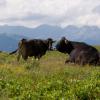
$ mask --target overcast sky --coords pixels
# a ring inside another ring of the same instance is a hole
[[[31,27],[35,27],[39,25],[44,24],[55,25],[64,27],[67,25],[75,25],[79,26],[86,25],[96,25],[100,27],[100,0],[0,0],[0,25],[6,25],[4,24],[11,25],[18,25]]]

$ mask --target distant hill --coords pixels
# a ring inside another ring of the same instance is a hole
[[[40,38],[45,39],[49,37],[53,37],[52,38],[57,40],[61,38],[63,36],[67,37],[70,40],[79,41],[83,41],[89,44],[97,45],[100,44],[100,28],[96,26],[85,26],[79,27],[72,25],[66,26],[68,27],[63,28],[56,26],[46,25],[42,25],[35,28],[29,28],[21,26],[11,26],[3,25],[5,26],[0,26],[0,50],[9,51],[11,51],[15,49],[19,40],[22,38]]]
[[[0,51],[9,51],[14,50],[12,49],[17,47],[17,40],[15,40],[15,39],[8,36],[4,34],[0,34]]]
[[[4,51],[9,52],[15,50],[18,46],[18,41],[22,38],[26,38],[26,37],[18,35],[10,35],[4,34],[0,34],[0,51]]]

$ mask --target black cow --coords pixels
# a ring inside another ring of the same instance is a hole
[[[81,42],[76,42],[67,40],[65,37],[62,37],[62,38],[58,43],[56,46],[56,49],[61,52],[64,53],[68,53],[70,57],[69,56],[69,60],[68,60],[64,63],[70,62],[82,64],[81,63],[84,65],[85,64],[96,65],[98,63],[99,57],[97,49],[85,43]],[[83,62],[85,63],[82,63]]]
[[[81,65],[89,64],[90,65],[96,65],[94,66],[98,65],[99,61],[99,57],[98,57],[97,53],[95,53],[91,54],[92,51],[88,52],[90,51],[86,51],[84,50],[80,52],[79,53],[79,54],[77,58],[76,59],[76,63],[80,64]]]
[[[48,50],[52,50],[52,44],[54,41],[50,38],[46,39],[48,40],[35,39],[29,40],[24,39],[20,40],[20,42],[18,44],[18,49],[10,53],[10,54],[14,54],[14,53],[18,52],[17,60],[19,61],[20,57],[21,55],[24,60],[25,60],[29,59],[27,58],[30,57],[34,56],[35,58],[36,60],[36,58],[40,59],[46,52]]]

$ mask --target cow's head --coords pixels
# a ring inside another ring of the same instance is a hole
[[[24,39],[24,38],[20,40],[18,44],[18,46],[19,48],[26,43],[27,39]]]
[[[49,38],[47,39],[48,45],[48,50],[53,50],[53,47],[52,46],[55,41],[51,38]]]
[[[62,37],[60,41],[57,43],[56,48],[57,50],[63,53],[70,53],[72,51],[73,47],[70,41],[68,40],[64,37]]]
[[[27,40],[25,39],[21,39],[18,44],[18,53],[17,60],[19,61],[21,54],[22,56],[22,57],[25,61],[27,59],[26,48]]]

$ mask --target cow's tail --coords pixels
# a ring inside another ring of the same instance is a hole
[[[15,54],[18,50],[17,48],[16,50],[9,53],[9,55]]]

